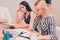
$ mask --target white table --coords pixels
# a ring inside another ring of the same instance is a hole
[[[30,31],[23,29],[13,29],[8,31],[12,34],[13,34],[14,37],[15,35],[16,37],[17,35],[18,37],[8,39],[11,40],[37,40],[38,39],[36,34]],[[23,36],[25,36],[23,37],[21,37],[18,36],[18,35],[22,32],[25,33],[20,35]],[[30,37],[30,39],[24,38],[25,37],[29,37]]]

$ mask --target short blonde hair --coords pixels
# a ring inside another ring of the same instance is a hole
[[[46,17],[49,13],[49,9],[45,1],[43,0],[39,0],[33,5],[37,6],[37,5],[41,6],[44,12],[44,13]]]

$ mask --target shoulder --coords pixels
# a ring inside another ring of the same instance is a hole
[[[33,17],[35,17],[36,16],[35,12],[31,11],[33,12],[30,12],[30,16]]]
[[[53,15],[49,16],[47,18],[48,21],[55,21],[55,19]]]
[[[48,16],[50,19],[54,18],[54,15],[50,13]]]

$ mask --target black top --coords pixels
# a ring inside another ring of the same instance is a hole
[[[25,15],[25,21],[24,19],[25,23],[29,24],[30,22],[30,12],[28,16],[27,17],[27,19]]]

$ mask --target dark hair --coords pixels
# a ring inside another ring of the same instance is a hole
[[[37,1],[34,5],[36,6],[41,0],[37,0]]]
[[[29,2],[23,1],[19,4],[21,5],[24,5],[29,13],[29,11],[33,11],[32,10],[31,8],[28,3]]]
[[[45,0],[45,1],[47,4],[51,4],[52,2],[52,0]]]

